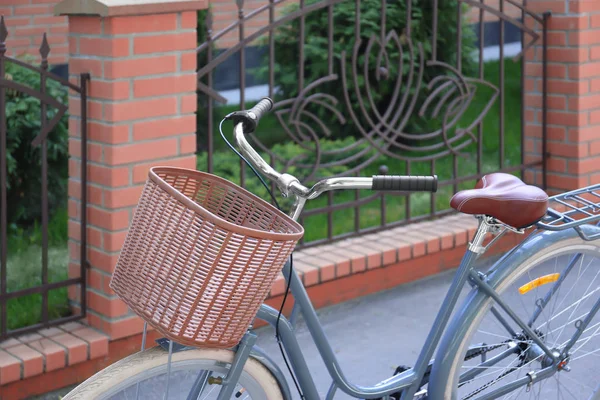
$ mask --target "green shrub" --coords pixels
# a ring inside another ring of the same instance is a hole
[[[415,56],[411,60],[409,43],[406,34],[406,0],[386,2],[386,34],[395,31],[401,44],[404,66],[400,72],[400,52],[394,40],[390,40],[385,48],[389,62],[381,62],[381,67],[377,69],[377,60],[380,48],[376,42],[369,53],[367,76],[362,71],[370,38],[380,38],[381,22],[381,0],[362,0],[360,4],[360,36],[361,42],[358,52],[357,68],[358,72],[357,82],[361,93],[357,95],[352,76],[352,56],[355,43],[355,2],[347,1],[334,6],[333,17],[333,33],[334,73],[342,74],[340,63],[342,52],[346,53],[346,72],[350,101],[357,116],[363,114],[358,104],[358,97],[365,101],[368,112],[372,114],[373,110],[368,104],[365,83],[367,77],[371,85],[371,94],[376,108],[383,113],[391,102],[394,86],[401,72],[403,80],[399,95],[405,94],[407,77],[412,72],[417,78],[422,61],[432,60],[433,12],[433,1],[412,0],[412,13],[411,36]],[[298,40],[300,36],[300,19],[296,19],[276,31],[275,38],[275,81],[284,99],[293,98],[298,95],[298,65],[299,61]],[[329,75],[328,64],[328,8],[322,8],[306,15],[305,29],[306,35],[304,48],[305,86],[318,79]],[[438,3],[437,60],[456,67],[457,61],[458,0],[445,0]],[[423,80],[414,111],[407,126],[408,131],[415,133],[427,130],[428,121],[416,115],[420,105],[428,95],[427,85],[434,77],[450,72],[444,68],[430,66],[423,69]],[[472,55],[475,45],[475,34],[465,20],[461,34],[462,40],[462,71],[468,76],[476,70]],[[322,84],[310,93],[318,92],[332,95],[340,102],[336,107],[340,110],[346,110],[341,75],[336,81]],[[312,111],[318,114],[325,124],[331,127],[340,125],[333,113],[317,105]],[[350,120],[344,128],[332,129],[338,136],[360,135],[355,123]],[[264,79],[268,72],[267,67],[262,67],[255,72]],[[291,13],[299,8],[296,3],[284,12]],[[365,118],[359,117],[362,126],[369,126]],[[306,6],[323,0],[306,0]],[[414,94],[416,85],[414,81],[409,93]],[[420,45],[423,50],[423,60],[418,55]],[[301,120],[310,124],[309,117]],[[344,113],[349,120],[348,113]]]
[[[28,94],[14,91],[7,91],[6,100],[7,134],[7,167],[8,171],[7,194],[8,220],[14,230],[16,224],[29,225],[41,219],[41,184],[42,180],[41,169],[41,146],[33,146],[32,141],[41,131],[41,112],[40,101]],[[66,114],[55,127],[48,137],[47,144],[48,201],[50,214],[58,207],[65,207],[68,173],[68,118]],[[36,72],[10,62],[6,66],[6,71],[11,80],[30,87],[37,91],[40,91],[40,75]],[[63,104],[67,104],[67,90],[59,82],[47,80],[47,93]],[[57,110],[47,106],[47,117],[49,121],[56,114]],[[24,60],[30,62],[29,58]]]

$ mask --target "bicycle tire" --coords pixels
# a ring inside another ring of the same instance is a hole
[[[118,393],[123,393],[133,386],[156,376],[157,371],[163,373],[168,367],[168,352],[160,347],[155,347],[136,353],[117,362],[100,371],[82,383],[65,396],[62,400],[102,400],[114,398]],[[228,370],[234,357],[234,351],[219,349],[192,349],[171,354],[171,371],[196,366],[202,370],[219,371]],[[250,385],[255,393],[251,394],[253,399],[282,400],[283,398],[277,381],[266,367],[254,358],[249,358],[245,365],[239,381]],[[138,398],[148,398],[141,395]],[[250,393],[250,388],[245,387]]]
[[[458,395],[459,377],[469,369],[464,370],[465,357],[478,327],[489,312],[493,303],[491,297],[485,297],[484,300],[475,288],[466,299],[466,303],[461,312],[457,313],[452,326],[462,324],[462,328],[454,332],[454,341],[448,335],[447,340],[443,340],[436,358],[440,360],[444,358],[443,364],[450,366],[447,374],[436,371],[436,364],[432,371],[436,384],[429,388],[431,399],[459,400],[468,396]],[[520,263],[518,267],[493,287],[500,296],[513,284],[534,268],[541,265],[554,257],[579,254],[585,254],[600,258],[600,248],[597,243],[585,241],[577,236],[569,239],[555,243],[534,254]],[[600,400],[600,383],[598,387],[586,400]],[[475,315],[468,326],[461,320],[463,315]],[[591,323],[596,323],[600,318],[600,313],[595,316]],[[573,378],[573,372],[571,372],[569,378]],[[478,396],[473,396],[473,400],[477,400]],[[513,399],[514,392],[509,398]]]

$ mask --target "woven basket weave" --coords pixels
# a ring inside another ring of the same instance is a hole
[[[237,345],[247,330],[281,269],[304,232],[302,226],[268,203],[235,184],[213,175],[193,170],[168,167],[155,167],[151,169],[118,261],[110,286],[132,310],[162,334],[178,343],[194,346],[225,348]]]

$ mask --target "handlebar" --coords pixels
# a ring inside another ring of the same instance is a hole
[[[437,192],[437,176],[417,176],[377,175],[373,177],[373,183],[372,188],[373,190],[388,191],[408,191],[412,192],[417,191]]]
[[[272,109],[273,105],[273,101],[269,98],[265,97],[258,102],[255,106],[248,110],[239,111],[229,114],[226,118],[232,119],[235,125],[242,123],[245,132],[250,133],[254,132],[262,116]]]
[[[301,184],[298,179],[291,175],[285,173],[281,174],[272,168],[254,149],[246,140],[245,133],[252,133],[256,128],[261,117],[271,110],[274,102],[270,99],[265,97],[249,110],[240,111],[229,114],[226,118],[234,121],[234,140],[241,153],[254,167],[276,183],[285,197],[290,193],[307,200],[316,198],[324,192],[339,189],[365,189],[385,191],[418,191],[437,192],[438,175],[430,176],[400,176],[376,175],[371,178],[363,177],[348,177],[330,178],[319,181],[310,189]]]

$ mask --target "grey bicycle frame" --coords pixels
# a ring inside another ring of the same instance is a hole
[[[451,314],[456,305],[461,290],[468,280],[474,288],[468,300],[481,302],[491,295],[494,299],[496,304],[506,310],[511,310],[501,299],[496,297],[493,287],[507,277],[527,259],[544,248],[558,242],[568,240],[579,236],[573,229],[556,232],[543,231],[538,234],[533,234],[490,267],[488,279],[473,269],[473,262],[478,254],[470,250],[467,251],[457,271],[414,367],[374,386],[363,387],[352,384],[345,376],[328,341],[307,293],[298,275],[293,270],[290,276],[290,262],[285,265],[283,272],[286,278],[291,276],[290,289],[295,301],[295,305],[304,317],[306,325],[333,381],[332,388],[325,399],[332,399],[337,388],[354,397],[367,399],[378,398],[403,390],[402,399],[413,399],[434,352],[444,334],[444,342],[459,340],[475,317],[473,313],[465,314],[465,310],[469,309],[469,301],[457,312],[458,318],[446,329]],[[290,363],[306,399],[311,400],[320,398],[299,345],[294,334],[294,327],[287,318],[281,316],[279,322],[281,341],[289,358]],[[556,362],[551,366],[541,370],[532,378],[526,377],[505,388],[503,394],[522,386],[544,379],[556,372],[557,355],[553,353],[540,340],[538,344],[547,355]],[[431,376],[428,388],[440,388],[445,374],[449,373],[448,354],[438,354],[433,362],[436,373]],[[273,326],[277,324],[278,311],[264,304],[258,313],[257,318],[264,320]],[[510,318],[526,331],[530,329],[528,324],[512,314]],[[429,400],[445,400],[442,394],[429,393]],[[482,399],[491,399],[501,395],[501,393],[482,397]],[[440,349],[451,347],[443,345]],[[531,338],[538,338],[533,333]],[[599,300],[594,308],[598,308]]]
[[[452,344],[464,335],[466,327],[470,326],[475,317],[474,313],[468,313],[470,302],[475,301],[481,302],[490,297],[533,340],[552,362],[551,366],[538,371],[534,376],[527,376],[507,386],[504,392],[496,391],[480,399],[493,399],[514,389],[546,378],[556,372],[559,359],[530,328],[528,324],[515,315],[494,290],[495,285],[511,273],[533,254],[554,243],[571,239],[579,235],[574,229],[553,232],[547,231],[531,235],[494,264],[488,272],[489,276],[476,271],[473,267],[478,256],[485,251],[481,244],[492,227],[481,217],[481,222],[474,238],[464,256],[428,335],[414,367],[372,386],[366,387],[353,384],[345,377],[301,280],[293,270],[289,262],[284,265],[283,272],[295,301],[293,316],[301,311],[307,327],[333,381],[326,399],[332,399],[338,389],[353,397],[365,399],[384,398],[393,393],[402,392],[402,400],[413,399],[419,388],[429,364],[433,363],[433,372],[429,380],[428,400],[445,400],[441,387],[450,370],[448,349],[453,348]],[[311,189],[305,188],[293,176],[277,173],[259,156],[245,139],[241,123],[233,129],[236,142],[242,153],[249,161],[277,184],[284,195],[291,193],[296,196],[296,202],[290,214],[294,219],[298,218],[307,199],[315,198],[324,191],[338,189],[366,189],[371,187],[370,178],[335,178],[321,181]],[[261,306],[257,318],[265,321],[274,327],[278,324],[281,342],[288,356],[291,367],[307,400],[316,400],[320,397],[295,335],[293,323],[267,304]],[[253,354],[241,345],[238,349],[232,366],[218,399],[229,399],[232,391],[230,377],[239,376],[246,359]],[[263,353],[259,356],[264,359],[278,381],[286,400],[291,392],[280,370],[272,367],[275,363]],[[464,286],[467,282],[474,288],[450,326],[449,321]],[[437,357],[432,361],[433,353],[441,342]],[[589,317],[600,309],[600,299]],[[580,227],[585,230],[589,227]]]

